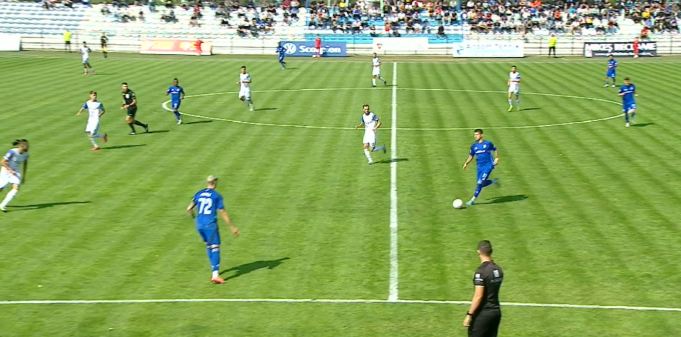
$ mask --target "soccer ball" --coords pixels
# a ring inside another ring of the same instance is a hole
[[[455,199],[452,204],[453,207],[457,209],[460,209],[464,207],[464,203],[463,200],[459,199]]]

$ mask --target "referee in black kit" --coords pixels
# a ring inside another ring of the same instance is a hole
[[[503,281],[503,272],[501,267],[494,263],[492,256],[493,251],[491,242],[487,240],[478,242],[477,249],[481,262],[481,264],[475,272],[473,280],[475,291],[470,307],[463,322],[463,326],[468,327],[468,337],[496,337],[498,333],[501,317],[501,313],[499,299],[498,295]]]

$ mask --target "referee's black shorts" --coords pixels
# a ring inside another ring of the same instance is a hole
[[[127,115],[133,118],[137,117],[136,116],[137,108],[136,106],[134,107],[128,107],[127,111]]]
[[[497,336],[501,318],[501,310],[481,310],[472,318],[472,322],[468,329],[468,337],[495,337]]]

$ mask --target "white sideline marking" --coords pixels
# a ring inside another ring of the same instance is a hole
[[[393,302],[398,301],[398,268],[398,227],[397,204],[397,112],[397,63],[393,62],[392,89],[392,102],[391,131],[390,191],[390,263],[389,286],[389,292],[388,301]]]
[[[66,305],[99,304],[143,304],[166,303],[212,303],[216,302],[235,303],[308,303],[331,304],[412,304],[435,305],[468,305],[471,301],[437,300],[395,300],[395,301],[376,299],[290,299],[258,298],[245,299],[229,298],[215,298],[193,299],[188,298],[186,299],[149,299],[97,300],[12,300],[0,301],[0,305],[48,305],[61,304]],[[502,307],[533,307],[546,308],[579,309],[621,310],[636,311],[681,312],[681,308],[667,307],[628,306],[618,305],[590,305],[568,304],[538,303],[506,302],[502,302]]]
[[[284,127],[310,129],[337,130],[356,130],[352,127],[321,126],[251,122],[217,117],[213,117],[187,113],[183,113],[183,115],[197,118],[227,122],[246,125],[261,126]],[[485,129],[523,129],[542,128],[583,124],[604,121],[617,118],[623,116],[619,113],[612,116],[587,120],[547,124],[519,126],[475,126]],[[394,85],[391,90],[396,94],[396,90],[431,91],[468,92],[489,93],[498,93],[503,94],[507,91],[457,89],[435,88],[396,88]],[[620,103],[612,100],[580,96],[548,93],[523,92],[524,95],[534,95],[589,100],[621,105]],[[262,93],[269,92],[321,91],[356,90],[363,90],[366,88],[303,88],[301,89],[277,89],[253,91]],[[396,128],[396,130],[403,131],[470,131],[471,127],[433,128],[410,128]],[[236,94],[236,91],[228,91],[226,92],[219,92],[189,95],[184,98],[211,96],[229,94]],[[170,99],[161,104],[164,110],[171,111],[168,106]],[[388,90],[381,88],[375,88],[372,90]]]

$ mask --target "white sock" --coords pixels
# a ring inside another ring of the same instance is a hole
[[[508,103],[510,107],[511,105],[512,107],[513,103],[512,99],[508,99]]]
[[[96,137],[97,136],[93,136],[89,137],[89,138],[93,146],[94,147],[98,147],[98,145],[95,139]]]
[[[372,85],[374,85],[375,87],[376,83],[376,79],[374,79],[376,78],[372,79]]]
[[[11,189],[13,190],[9,191],[0,205],[0,208],[5,208],[9,202],[13,199],[18,192],[16,189]]]
[[[367,159],[370,164],[372,162],[372,158],[370,152],[370,150],[368,149],[364,149],[364,152]]]
[[[212,278],[218,278],[219,276],[219,271],[212,271]]]

